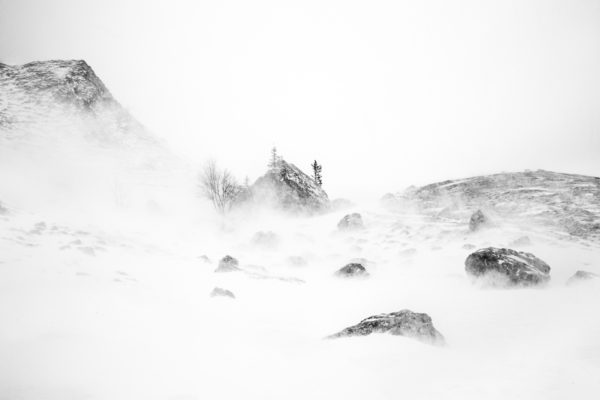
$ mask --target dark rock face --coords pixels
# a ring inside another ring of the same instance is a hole
[[[365,336],[374,333],[388,333],[393,335],[404,336],[417,339],[432,344],[444,344],[444,338],[434,327],[430,316],[424,313],[416,313],[409,310],[401,310],[401,311],[385,314],[381,314],[369,317],[363,320],[356,325],[347,328],[333,335],[328,338],[335,338],[357,336]]]
[[[595,274],[587,271],[579,270],[576,273],[567,280],[567,285],[572,285],[584,282],[590,280],[600,278],[600,275]]]
[[[483,213],[481,210],[478,210],[474,213],[473,213],[470,219],[469,223],[469,227],[470,231],[477,231],[489,223],[488,219]]]
[[[240,269],[238,260],[232,256],[226,255],[226,256],[222,258],[219,262],[218,268],[214,271],[217,272],[228,272],[239,271]]]
[[[359,263],[349,263],[336,272],[336,276],[347,277],[364,277],[368,276],[368,273],[363,265]]]
[[[293,164],[289,163],[280,158],[276,166],[272,167],[267,173],[258,179],[249,189],[250,195],[246,197],[258,204],[268,204],[287,211],[307,213],[313,213],[322,212],[328,210],[330,206],[330,202],[327,193],[310,177]]]
[[[518,285],[527,286],[547,283],[550,279],[550,266],[540,259],[529,253],[509,249],[488,247],[477,251],[469,255],[465,261],[465,267],[467,274],[475,278],[488,277],[494,278],[494,283],[508,285]]]
[[[211,297],[224,297],[235,298],[235,297],[234,293],[226,289],[215,287],[210,294]]]
[[[352,213],[344,216],[339,222],[337,226],[339,230],[345,231],[363,229],[364,225],[362,217],[359,213]]]

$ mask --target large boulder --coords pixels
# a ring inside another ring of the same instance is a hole
[[[353,213],[344,216],[339,222],[337,226],[339,230],[344,231],[356,230],[363,229],[364,225],[361,214],[357,213]]]
[[[250,194],[249,198],[257,204],[266,204],[292,212],[314,213],[328,210],[330,206],[330,202],[327,193],[316,183],[314,179],[306,174],[293,164],[289,163],[282,159],[278,159],[276,165],[272,166],[266,174],[259,178],[249,189]]]
[[[489,224],[489,220],[481,210],[478,210],[470,216],[469,227],[470,231],[476,231]]]
[[[356,324],[328,337],[335,338],[357,336],[365,336],[374,333],[388,333],[393,335],[404,336],[417,339],[432,344],[444,344],[444,337],[434,327],[430,316],[424,313],[416,313],[406,309],[400,311],[387,314],[381,314],[369,317]]]
[[[215,272],[231,272],[238,271],[240,270],[239,265],[239,261],[235,258],[229,255],[224,256],[219,262],[219,264]]]
[[[578,270],[576,273],[567,280],[567,285],[570,285],[569,286],[591,280],[600,278],[600,275],[596,274],[593,273],[588,271]]]
[[[337,271],[335,275],[342,277],[364,277],[368,276],[368,272],[367,272],[365,267],[360,263],[353,262],[346,265]]]
[[[532,254],[511,249],[488,247],[477,251],[469,255],[465,261],[465,269],[467,274],[475,278],[489,278],[488,283],[496,285],[520,285],[524,286],[535,285],[545,283],[550,280],[550,266],[543,261]]]

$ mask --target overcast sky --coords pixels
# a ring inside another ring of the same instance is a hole
[[[64,58],[86,59],[116,98],[157,135],[165,138],[176,151],[199,162],[211,155],[243,179],[246,174],[253,180],[265,170],[271,146],[277,146],[285,158],[306,170],[314,158],[323,164],[324,186],[332,196],[378,196],[410,185],[486,173],[540,168],[600,176],[600,0],[528,1],[329,1],[260,1],[0,0],[0,62],[18,64],[36,60]]]

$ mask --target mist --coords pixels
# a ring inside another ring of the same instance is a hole
[[[595,1],[330,1],[150,1],[0,0],[0,400],[17,399],[393,399],[597,399],[600,389],[600,117],[600,6]],[[202,178],[213,159],[218,185],[207,191]],[[444,339],[430,341],[432,330]]]
[[[539,168],[594,175],[598,171],[600,80],[596,71],[600,69],[600,11],[594,1],[484,1],[379,2],[367,6],[359,2],[202,2],[178,1],[171,6],[158,2],[107,1],[102,3],[61,0],[50,2],[25,1],[0,3],[1,62],[19,64],[32,60],[62,58],[86,59],[97,71],[115,96],[140,120],[193,164],[214,156],[239,175],[256,179],[264,169],[263,155],[274,145],[291,161],[306,169],[315,158],[324,165],[325,185],[333,197],[378,197],[395,188],[478,174]]]

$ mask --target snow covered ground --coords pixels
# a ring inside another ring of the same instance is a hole
[[[431,222],[411,213],[392,213],[370,204],[316,217],[288,217],[271,213],[235,214],[223,221],[208,216],[201,207],[173,212],[95,210],[87,216],[47,207],[21,209],[6,199],[6,189],[2,195],[9,214],[0,215],[0,399],[322,399],[391,399],[395,398],[428,399],[530,399],[599,398],[600,386],[600,279],[566,287],[565,281],[579,269],[600,273],[600,247],[579,241],[561,241],[550,234],[525,232],[503,225],[470,234],[467,224]],[[503,247],[526,233],[533,244],[516,249],[531,252],[552,266],[550,285],[542,288],[491,289],[472,284],[464,272],[464,259],[471,253],[463,245]],[[371,315],[403,309],[428,313],[448,344],[441,348],[408,338],[383,334],[330,340],[324,338]],[[334,272],[356,257],[366,258],[369,278],[352,280],[335,277]],[[346,212],[361,212],[367,229],[348,233],[337,232],[337,223]],[[242,272],[214,273],[219,259],[228,254],[238,258]],[[259,231],[276,233],[276,241],[258,244],[253,238]],[[235,299],[208,296],[215,286],[234,291]]]

